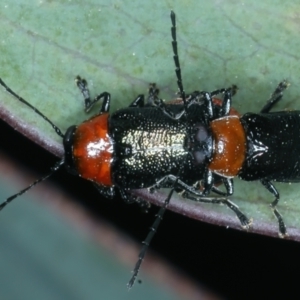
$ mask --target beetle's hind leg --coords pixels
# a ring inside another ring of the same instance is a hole
[[[176,182],[176,190],[180,190],[182,191],[181,195],[185,198],[196,202],[200,202],[216,204],[223,204],[230,208],[236,215],[240,221],[242,227],[246,229],[250,228],[251,221],[245,214],[241,212],[237,205],[232,202],[225,197],[207,197],[203,195],[200,191],[196,190],[196,188],[185,183],[173,175],[168,175],[163,178],[157,182],[154,186],[150,188],[150,193],[160,188],[167,187],[174,187],[174,182]]]
[[[252,220],[247,217],[239,208],[237,205],[226,198],[220,197],[215,197],[217,198],[211,197],[195,196],[189,193],[185,192],[183,194],[182,192],[182,197],[197,202],[207,203],[216,204],[224,204],[234,212],[238,218],[240,222],[242,227],[245,229],[249,229],[252,222]]]
[[[279,201],[280,197],[279,193],[275,187],[270,181],[266,180],[261,180],[261,182],[269,192],[273,195],[274,195],[275,199],[270,205],[273,212],[278,222],[279,230],[279,235],[280,237],[284,237],[288,235],[287,233],[286,226],[282,217],[276,207]]]

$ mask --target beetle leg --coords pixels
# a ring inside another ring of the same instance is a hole
[[[222,178],[222,180],[227,192],[227,196],[233,195],[234,189],[233,179],[231,178]]]
[[[202,102],[203,102],[207,111],[206,112],[206,116],[207,114],[209,120],[213,119],[214,117],[214,109],[211,95],[209,92],[197,91],[196,91],[191,94],[190,94],[186,100],[186,107],[180,111],[181,112],[175,114],[175,113],[169,110],[167,105],[162,101],[158,103],[158,106],[162,109],[163,113],[169,117],[174,120],[179,120],[182,116],[186,114],[186,109],[187,107],[188,108],[195,103]]]
[[[188,193],[183,193],[182,196],[187,199],[197,202],[209,203],[214,204],[224,204],[234,212],[238,218],[240,222],[242,227],[248,230],[252,222],[244,213],[242,213],[237,205],[226,198],[222,198],[202,197],[195,197]]]
[[[231,108],[232,98],[231,89],[226,89],[224,92],[224,100],[223,98],[221,109],[219,110],[218,117],[220,117],[227,116],[229,113]]]
[[[287,236],[286,226],[283,219],[281,215],[278,211],[276,207],[279,201],[280,197],[279,193],[275,187],[270,181],[263,179],[262,178],[261,182],[265,187],[275,198],[275,199],[270,205],[272,210],[274,214],[277,219],[279,227],[279,235],[280,237],[284,237]]]
[[[211,92],[211,97],[213,97],[219,94],[224,94],[224,99],[223,97],[222,105],[219,111],[218,110],[218,115],[214,117],[219,118],[228,115],[230,111],[232,102],[232,95],[233,97],[236,93],[238,89],[236,85],[232,85],[230,88],[224,89],[224,88]]]
[[[160,106],[162,102],[163,104],[164,102],[164,101],[158,97],[159,93],[159,89],[157,87],[155,83],[150,83],[149,86],[148,95],[147,104],[151,106]]]
[[[204,174],[203,185],[203,195],[207,195],[212,191],[220,195],[225,196],[229,196],[233,194],[233,189],[234,191],[233,185],[233,181],[231,178],[227,178],[223,177],[213,174],[210,170],[206,170]],[[219,182],[223,183],[226,189],[226,192],[220,191],[216,185],[216,184],[221,183]]]
[[[178,120],[185,114],[185,110],[184,109],[178,113],[176,114],[175,114],[170,110],[169,110],[167,105],[163,102],[163,101],[159,103],[158,106],[163,112],[165,115],[174,120]]]
[[[162,188],[169,188],[174,186],[174,182],[176,182],[177,180],[176,187],[176,188],[192,193],[198,193],[196,194],[200,196],[204,195],[200,192],[197,192],[195,188],[185,183],[179,179],[178,178],[178,177],[171,174],[170,174],[157,181],[156,184],[150,187],[149,190],[152,194],[155,190]]]
[[[128,106],[131,107],[140,107],[138,108],[144,107],[144,95],[140,95]]]
[[[79,76],[77,76],[75,80],[76,83],[82,94],[84,98],[85,106],[85,112],[89,112],[90,110],[94,105],[96,103],[103,98],[102,107],[101,105],[100,113],[108,112],[110,107],[110,94],[106,92],[104,92],[94,98],[94,100],[91,100],[89,90],[87,86],[87,81]]]
[[[223,178],[221,179],[226,189],[226,192],[219,190],[219,188],[214,185],[211,190],[213,192],[220,195],[225,196],[231,196],[233,193],[234,189],[233,180],[230,178]]]
[[[241,223],[242,227],[248,229],[252,221],[244,214],[240,211],[237,205],[230,201],[226,198],[219,198],[205,197],[201,192],[197,190],[192,186],[186,184],[175,176],[173,175],[168,175],[163,178],[159,181],[152,187],[151,187],[150,191],[154,191],[155,189],[174,186],[177,179],[176,188],[183,190],[182,196],[187,199],[197,202],[200,202],[216,204],[224,204],[228,207],[233,211],[234,211]]]
[[[214,186],[214,175],[210,176],[210,172],[208,172],[206,176],[207,176],[212,179],[206,180],[210,182],[209,183],[205,188],[205,185],[203,191],[200,191],[199,188],[198,183],[197,183],[193,186],[187,184],[182,181],[179,178],[176,185],[176,190],[180,190],[184,192],[190,193],[200,197],[204,196],[208,194],[212,191],[216,192],[216,193],[221,195],[226,196],[232,195],[233,191],[233,180],[231,179],[225,179],[221,178],[226,188],[226,193],[222,192],[218,188]],[[156,184],[149,188],[149,190],[152,194],[155,190],[162,188],[169,188],[173,186],[175,181],[177,180],[176,176],[170,174],[157,181]]]
[[[282,80],[284,81],[280,82],[275,90],[272,94],[270,98],[265,105],[261,110],[260,113],[268,113],[273,108],[275,104],[281,100],[283,95],[283,91],[289,86],[289,84],[287,80]]]
[[[177,120],[181,118],[181,117],[185,112],[184,108],[180,113],[176,114],[175,114],[171,111],[168,109],[168,105],[161,99],[158,97],[159,91],[159,89],[157,88],[155,83],[151,83],[149,86],[149,92],[147,104],[150,106],[156,106],[160,108],[164,113],[166,115],[172,119]]]
[[[232,97],[237,91],[237,86],[233,85],[232,87],[226,89],[222,89],[216,90],[210,93],[203,91],[196,91],[191,94],[187,96],[186,101],[187,108],[191,106],[192,104],[200,102],[204,102],[207,111],[206,114],[210,120],[218,117],[218,118],[223,116],[228,115],[231,107]],[[172,111],[168,110],[168,106],[160,99],[156,96],[155,100],[149,101],[148,102],[157,104],[162,110],[166,115],[172,119],[177,120],[181,118],[185,114],[186,110],[184,109],[175,115]],[[218,113],[218,116],[215,116],[215,112],[212,99],[214,95],[224,93],[224,99],[221,108]],[[149,99],[154,99],[154,96],[151,97],[151,95],[149,92]]]
[[[228,88],[224,88],[218,89],[214,91],[211,92],[211,96],[213,97],[219,94],[223,94],[227,91],[231,91],[231,95],[233,96],[237,93],[238,87],[236,85],[232,85],[232,86]]]
[[[210,170],[206,169],[204,173],[203,186],[203,195],[206,195],[210,193],[213,187],[214,183],[214,178],[213,174]]]

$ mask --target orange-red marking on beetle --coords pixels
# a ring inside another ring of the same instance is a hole
[[[233,177],[237,175],[241,168],[243,164],[245,159],[246,147],[246,138],[244,129],[242,125],[238,116],[233,115],[227,116],[211,121],[213,122],[210,123],[214,141],[214,149],[213,158],[208,167],[212,171],[223,176],[229,177]]]
[[[74,140],[73,155],[77,170],[81,177],[105,186],[112,186],[111,166],[113,150],[113,143],[108,133],[108,122],[109,114],[105,112],[104,114],[98,115],[90,119],[79,125],[75,133]]]

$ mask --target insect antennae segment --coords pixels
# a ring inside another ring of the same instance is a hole
[[[47,174],[40,178],[36,180],[31,184],[22,190],[6,199],[1,205],[0,203],[0,211],[8,204],[16,198],[20,196],[25,193],[39,183],[45,180],[51,176],[57,171],[61,168],[60,167],[64,164],[64,157],[63,159],[57,162],[51,169]]]
[[[177,178],[174,183],[173,187],[170,191],[168,196],[165,200],[163,206],[162,206],[157,214],[154,222],[150,228],[150,230],[146,238],[143,242],[143,246],[140,252],[138,260],[135,265],[133,272],[133,274],[130,280],[127,285],[128,289],[130,290],[134,284],[139,271],[141,265],[148,249],[151,242],[163,218],[163,217],[174,191],[174,187],[175,187],[178,180],[178,178]]]
[[[176,16],[174,12],[175,11],[171,11],[170,18],[171,16],[172,28],[171,26],[172,44],[173,52],[174,56],[173,56],[176,69],[175,70],[177,78],[177,84],[179,89],[180,95],[184,104],[185,111],[186,109],[186,97],[184,89],[182,80],[180,63],[178,53],[177,41],[176,32]]]
[[[151,242],[163,218],[164,214],[171,199],[174,191],[178,182],[179,176],[181,171],[181,167],[178,172],[176,180],[175,180],[167,198],[165,200],[163,205],[156,216],[155,220],[151,227],[149,232],[146,238],[143,242],[143,246],[140,252],[138,260],[135,265],[132,276],[130,280],[127,285],[129,291],[133,286],[144,258]],[[184,104],[184,111],[187,115],[187,109],[186,96],[183,87],[180,64],[178,54],[176,32],[176,15],[172,10],[170,15],[172,24],[171,30],[172,40],[172,45],[174,56],[173,56],[175,64],[176,69],[175,70],[177,78],[177,83],[179,90],[180,96]]]
[[[42,113],[36,108],[28,102],[23,98],[10,89],[3,81],[0,77],[0,85],[2,85],[6,90],[8,92],[16,98],[21,102],[28,106],[30,108],[36,113],[41,116],[44,120],[48,122],[59,136],[63,138],[64,136],[64,135],[60,129],[51,121]]]
[[[14,195],[7,198],[0,206],[0,211],[9,203],[52,175],[64,164],[69,172],[92,182],[102,196],[112,198],[118,190],[125,202],[135,201],[136,197],[129,194],[135,189],[148,188],[153,191],[163,188],[171,189],[167,195],[144,242],[130,280],[127,285],[129,290],[133,286],[137,277],[143,260],[175,191],[184,198],[196,202],[216,204],[224,204],[236,214],[243,228],[249,228],[251,222],[228,197],[234,193],[233,177],[237,176],[246,181],[258,180],[275,197],[270,206],[278,222],[280,236],[285,237],[287,233],[283,219],[277,209],[280,195],[272,181],[293,182],[300,182],[299,154],[300,150],[300,111],[282,111],[274,114],[270,111],[282,97],[282,93],[289,85],[286,80],[281,82],[259,113],[247,113],[242,115],[232,108],[232,97],[237,87],[223,88],[211,92],[195,91],[186,95],[183,85],[176,33],[176,14],[171,10],[171,29],[173,56],[180,98],[167,102],[158,97],[158,90],[154,84],[150,84],[148,103],[144,101],[144,95],[140,95],[128,106],[113,113],[109,112],[111,97],[108,92],[103,92],[91,100],[86,79],[76,76],[77,85],[83,95],[86,113],[98,101],[103,100],[99,113],[81,124],[69,126],[65,134],[37,109],[13,91],[0,79],[0,85],[9,93],[47,121],[63,140],[65,156],[45,175]],[[223,99],[215,98],[219,94],[223,94]],[[211,192],[217,193],[217,197],[210,196]],[[218,188],[221,183],[226,191]]]
[[[15,194],[9,197],[1,204],[0,205],[0,211],[8,204],[16,198],[20,196],[25,193],[39,183],[47,179],[48,178],[60,168],[65,163],[65,159],[63,158],[55,164],[47,174],[40,178],[36,180],[31,184],[22,190]],[[41,116],[44,120],[48,122],[59,136],[63,138],[64,138],[64,135],[60,129],[42,113],[36,108],[28,102],[23,98],[17,94],[10,88],[6,85],[2,79],[0,77],[0,85],[4,87],[6,90],[8,92],[16,98],[21,102],[30,108],[36,113]]]

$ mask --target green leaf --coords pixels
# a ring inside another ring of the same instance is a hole
[[[79,75],[87,79],[93,96],[107,90],[112,96],[113,110],[127,106],[138,94],[145,93],[150,82],[156,82],[160,88],[162,98],[173,99],[177,90],[171,46],[169,13],[172,8],[177,13],[178,42],[184,87],[187,92],[198,90],[211,90],[236,84],[240,87],[233,105],[242,113],[250,111],[258,112],[280,81],[285,78],[292,84],[277,109],[296,109],[300,106],[297,102],[299,92],[297,88],[300,74],[299,54],[300,44],[297,15],[298,1],[262,1],[258,2],[222,1],[191,1],[161,1],[140,3],[136,1],[111,2],[107,1],[91,1],[87,3],[72,1],[50,1],[27,5],[18,1],[11,1],[2,7],[0,14],[0,50],[1,78],[16,92],[41,111],[64,132],[70,125],[78,124],[96,112],[86,115],[83,111],[82,97],[74,84],[75,75]],[[16,128],[57,155],[63,155],[61,140],[47,123],[31,110],[3,91],[0,95],[0,116]],[[258,183],[236,182],[233,199],[247,215],[253,218],[252,231],[277,236],[277,223],[268,206],[274,198]],[[198,219],[237,228],[241,227],[230,210],[210,205],[197,205],[177,197],[177,202],[172,200],[170,208]],[[276,184],[282,199],[278,207],[285,219],[291,239],[299,240],[299,184]],[[149,196],[154,202],[160,197],[154,196]]]

